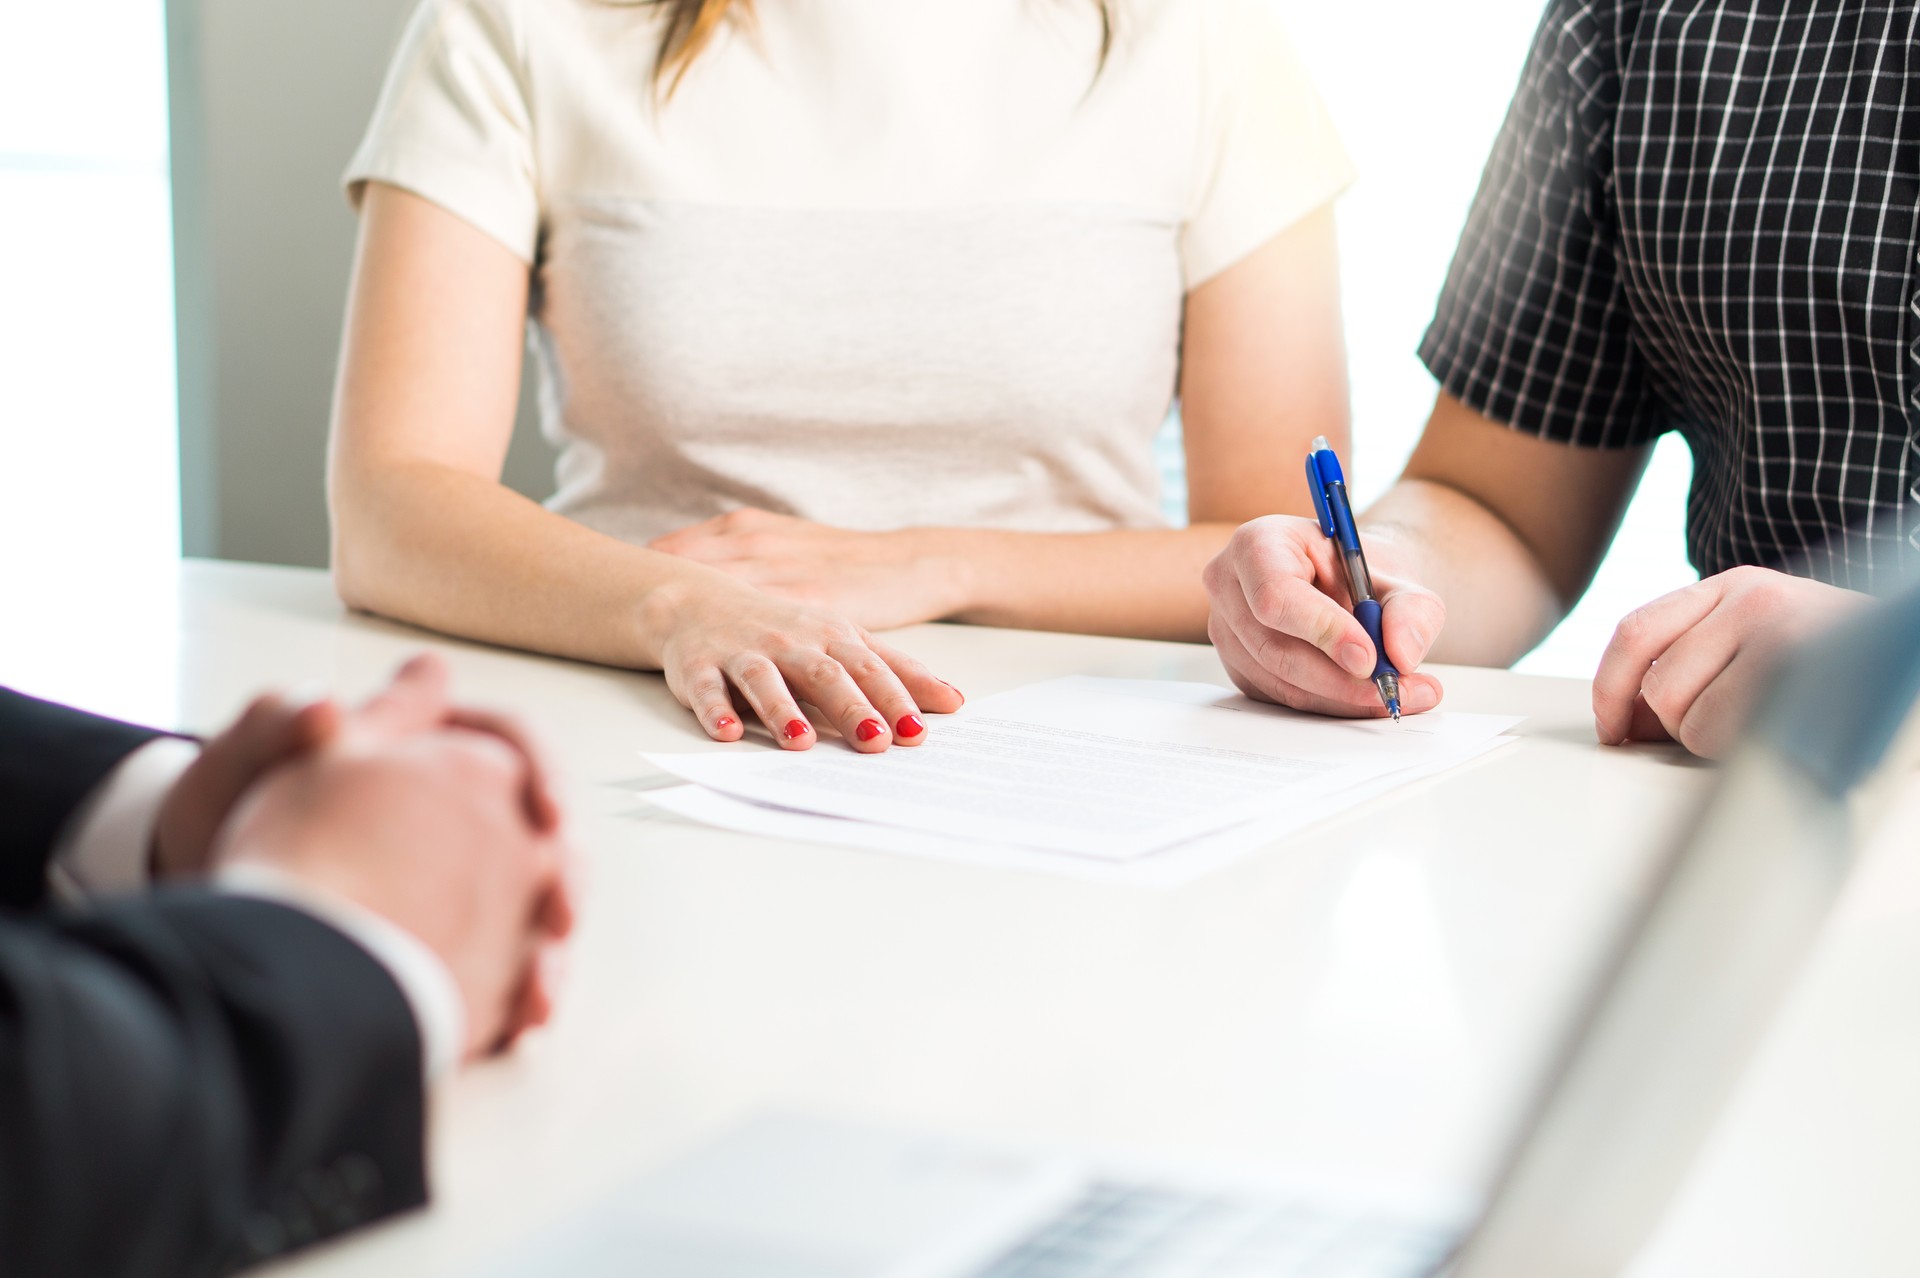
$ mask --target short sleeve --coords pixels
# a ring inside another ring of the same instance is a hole
[[[1180,247],[1185,285],[1190,289],[1240,260],[1312,212],[1328,204],[1352,183],[1354,172],[1324,104],[1267,0],[1206,0],[1201,51],[1204,111],[1203,163],[1195,202],[1182,229]]]
[[[390,70],[371,124],[344,177],[349,201],[358,210],[368,180],[386,182],[432,201],[489,234],[530,264],[535,257],[540,223],[540,200],[526,66],[515,21],[500,0],[423,0],[410,22]]]
[[[1617,259],[1618,221],[1613,199],[1612,140],[1619,99],[1619,48],[1630,35],[1631,4],[1557,0],[1549,9],[1529,55],[1516,96],[1489,159],[1433,319],[1420,347],[1420,357],[1446,392],[1483,416],[1544,439],[1587,447],[1624,448],[1649,443],[1660,434],[1662,413],[1634,338],[1634,321]]]

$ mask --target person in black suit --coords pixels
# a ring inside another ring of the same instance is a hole
[[[425,1202],[424,1083],[450,1064],[503,1050],[551,1010],[547,960],[573,924],[560,814],[539,761],[515,723],[449,705],[444,667],[426,657],[409,664],[386,691],[356,710],[264,699],[204,747],[0,690],[0,1272],[10,1277],[223,1274]],[[120,894],[152,878],[154,890]]]

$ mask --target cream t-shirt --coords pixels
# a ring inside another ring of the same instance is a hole
[[[1086,531],[1162,525],[1152,442],[1175,396],[1184,294],[1336,196],[1352,173],[1322,105],[1271,13],[1257,0],[1116,0],[1115,44],[1097,76],[1099,20],[1094,0],[757,0],[754,22],[727,26],[664,102],[653,87],[661,8],[596,0],[425,0],[412,21],[347,182],[356,204],[368,179],[413,191],[487,232],[533,268],[530,336],[541,374],[542,429],[561,450],[554,509],[617,537],[639,542],[746,504],[859,530],[948,524],[1036,531]]]

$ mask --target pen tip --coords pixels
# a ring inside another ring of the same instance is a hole
[[[1401,722],[1401,709],[1397,702],[1388,704],[1392,719],[1396,724]]]

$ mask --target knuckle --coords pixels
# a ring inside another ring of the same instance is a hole
[[[1310,700],[1302,690],[1291,684],[1283,683],[1267,687],[1263,699],[1291,709],[1302,710],[1311,710]]]
[[[694,677],[685,684],[687,693],[695,702],[712,702],[725,697],[727,693],[725,680],[716,672],[708,671]]]
[[[1290,612],[1290,598],[1289,583],[1279,580],[1268,580],[1257,587],[1248,600],[1256,618],[1264,624],[1279,629]]]
[[[1314,634],[1309,637],[1311,642],[1316,649],[1324,651],[1332,648],[1342,637],[1344,627],[1341,621],[1332,615],[1326,615],[1314,628]]]
[[[812,687],[822,687],[836,682],[845,676],[845,666],[830,656],[816,654],[807,656],[798,665],[800,676],[805,683]]]
[[[877,657],[868,657],[854,662],[845,668],[861,686],[870,686],[890,681],[892,673],[890,668]],[[892,688],[882,686],[879,690],[880,696],[892,693]]]
[[[1686,707],[1678,703],[1677,695],[1669,680],[1662,677],[1656,665],[1643,679],[1638,692],[1641,699],[1666,723],[1672,722]]]
[[[834,620],[826,625],[824,637],[828,646],[868,647],[870,639],[861,628],[848,621],[842,620]]]
[[[1287,686],[1303,690],[1315,673],[1320,671],[1327,659],[1315,650],[1304,649],[1294,645],[1282,646],[1276,657],[1276,666]],[[1346,678],[1343,670],[1342,677]]]
[[[1627,613],[1614,628],[1613,642],[1616,647],[1636,648],[1648,632],[1649,620],[1647,609],[1643,606]]]
[[[271,718],[280,712],[283,703],[278,694],[268,693],[254,697],[247,705],[241,716],[242,720],[254,724],[258,724]]]
[[[780,672],[773,662],[763,655],[754,654],[737,657],[731,665],[731,672],[736,682],[746,686],[756,686],[780,680]]]
[[[1682,719],[1674,736],[1689,752],[1704,758],[1713,758],[1719,753],[1720,741],[1717,725],[1710,721],[1710,717],[1699,712],[1697,707]]]

